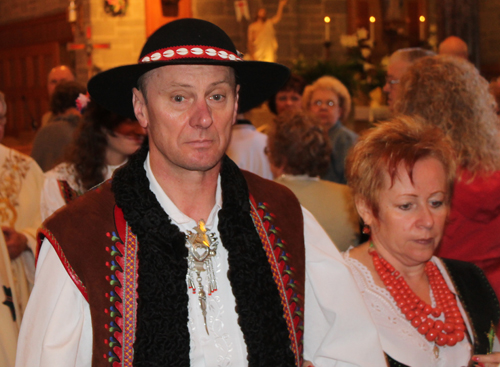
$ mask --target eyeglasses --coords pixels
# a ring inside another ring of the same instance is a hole
[[[393,85],[401,83],[399,79],[393,79],[389,77],[386,77],[385,80],[386,84],[388,84],[392,86]]]
[[[338,105],[339,104],[332,100],[325,101],[317,100],[312,102],[312,105],[319,107],[325,106],[326,107],[332,108]]]

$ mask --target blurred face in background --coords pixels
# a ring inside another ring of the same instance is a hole
[[[383,88],[384,92],[386,92],[388,97],[387,102],[390,109],[393,110],[394,103],[399,97],[401,90],[400,82],[401,78],[411,64],[409,62],[397,59],[389,63],[387,73],[386,79],[386,83]]]
[[[322,124],[325,128],[329,128],[333,126],[340,118],[342,114],[342,109],[340,106],[340,101],[338,95],[334,92],[330,90],[324,89],[317,89],[312,93],[309,108],[312,113],[318,117]]]
[[[49,97],[51,97],[55,89],[58,84],[64,81],[74,81],[75,78],[72,72],[68,67],[63,65],[64,66],[58,66],[54,68],[49,72],[47,84],[48,91]]]
[[[109,153],[113,153],[117,156],[123,156],[124,159],[137,151],[140,147],[146,135],[145,129],[141,127],[138,122],[127,119],[116,127],[112,132],[106,134],[107,144],[107,150]]]
[[[276,111],[278,115],[285,111],[297,111],[301,110],[302,98],[300,94],[293,90],[287,90],[285,91],[279,91],[275,98]]]

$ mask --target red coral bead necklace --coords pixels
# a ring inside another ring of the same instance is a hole
[[[425,266],[425,272],[428,278],[436,303],[436,307],[433,307],[422,300],[413,292],[399,272],[394,267],[377,253],[372,242],[369,247],[373,248],[369,253],[372,257],[373,262],[375,269],[389,292],[396,302],[400,310],[416,329],[421,334],[430,342],[435,342],[438,346],[442,346],[446,345],[452,347],[464,339],[466,327],[458,306],[455,295],[450,290],[437,266],[433,262],[428,261]],[[438,318],[444,311],[445,321],[431,319],[431,316]]]

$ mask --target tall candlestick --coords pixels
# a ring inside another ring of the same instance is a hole
[[[375,24],[376,18],[373,16],[372,15],[369,19],[370,23],[370,41],[373,42],[375,41]]]
[[[325,24],[325,42],[329,42],[330,40],[330,19],[331,21],[330,17],[326,16],[325,16],[324,20]]]
[[[419,19],[420,23],[419,24],[419,39],[420,41],[424,41],[425,39],[425,18],[424,16],[420,16]]]

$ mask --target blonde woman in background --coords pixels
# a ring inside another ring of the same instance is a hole
[[[345,127],[343,124],[349,116],[351,108],[351,97],[346,87],[336,78],[329,76],[324,76],[315,81],[312,85],[306,87],[302,98],[304,110],[311,112],[320,120],[323,127],[328,133],[332,146],[331,160],[328,169],[320,178],[337,183],[346,184],[344,169],[346,156],[349,149],[357,140],[357,134]]]

